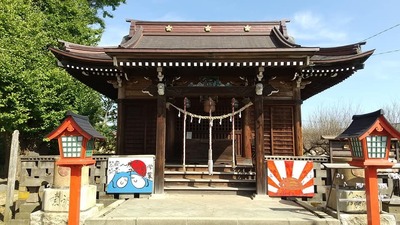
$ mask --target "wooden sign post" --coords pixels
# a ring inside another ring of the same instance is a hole
[[[12,212],[11,207],[13,206],[14,194],[16,176],[17,166],[17,162],[19,146],[19,131],[15,130],[12,135],[12,142],[10,152],[10,156],[8,173],[7,186],[6,202],[5,207],[4,218],[4,222],[7,224],[11,221],[12,217]]]

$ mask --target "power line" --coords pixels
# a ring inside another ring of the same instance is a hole
[[[397,52],[400,52],[400,49],[395,49],[397,50],[393,50],[379,53],[374,54],[371,56],[374,56],[386,54]]]
[[[396,28],[394,27],[400,26],[400,22],[399,24],[397,24],[380,32],[373,35],[361,41],[365,41],[375,37],[390,30]]]

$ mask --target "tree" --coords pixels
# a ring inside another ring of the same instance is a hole
[[[394,99],[389,103],[385,105],[382,106],[382,110],[383,108],[385,118],[393,125],[399,128],[400,118],[400,101],[396,99]]]
[[[333,136],[337,136],[347,128],[350,124],[352,120],[352,116],[360,111],[360,106],[355,106],[349,103],[347,105],[342,103],[341,104],[337,103],[336,105],[322,105],[318,107],[314,113],[309,116],[303,123],[303,136],[304,150],[305,154],[316,155],[323,155],[329,153],[329,145],[327,140],[323,140],[321,137],[326,135]]]
[[[76,0],[72,1],[54,0],[0,0],[0,51],[0,140],[4,148],[12,132],[16,129],[20,130],[21,148],[38,151],[45,144],[42,140],[45,135],[57,126],[67,110],[71,110],[77,113],[90,116],[91,123],[97,123],[104,114],[104,110],[100,94],[89,88],[73,78],[62,69],[57,67],[55,58],[46,48],[50,45],[57,45],[59,39],[86,45],[97,45],[104,28],[104,22],[97,14],[102,12],[104,16],[111,16],[111,13],[107,11],[109,6],[113,10],[126,0]]]

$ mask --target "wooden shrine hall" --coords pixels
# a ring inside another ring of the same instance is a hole
[[[296,44],[288,34],[285,21],[253,22],[157,22],[130,20],[129,32],[118,46],[106,47],[85,46],[61,41],[60,46],[50,48],[62,67],[74,77],[104,95],[118,101],[117,155],[156,155],[154,186],[154,194],[183,189],[180,185],[186,183],[186,188],[195,187],[199,190],[224,190],[251,191],[259,195],[266,195],[266,182],[265,155],[288,156],[301,156],[303,152],[301,117],[301,104],[305,100],[341,82],[363,67],[365,62],[374,51],[362,52],[361,47],[365,42],[331,48],[305,47]]]

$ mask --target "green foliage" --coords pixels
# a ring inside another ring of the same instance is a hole
[[[56,59],[46,48],[50,45],[56,45],[59,39],[86,45],[94,45],[98,42],[103,31],[103,20],[97,16],[97,10],[104,10],[108,6],[114,8],[125,0],[98,1],[76,0],[72,1],[54,0],[0,0],[0,51],[0,133],[10,134],[16,129],[20,130],[21,147],[31,150],[35,150],[43,145],[42,140],[45,135],[59,125],[67,110],[71,110],[82,115],[89,115],[91,122],[94,124],[100,121],[105,113],[100,95],[73,78],[56,65]]]
[[[103,15],[103,17],[111,17],[112,19],[113,15],[110,12],[105,9],[110,6],[113,12],[121,3],[126,3],[126,1],[124,0],[88,0],[90,6],[97,11],[101,10]]]

